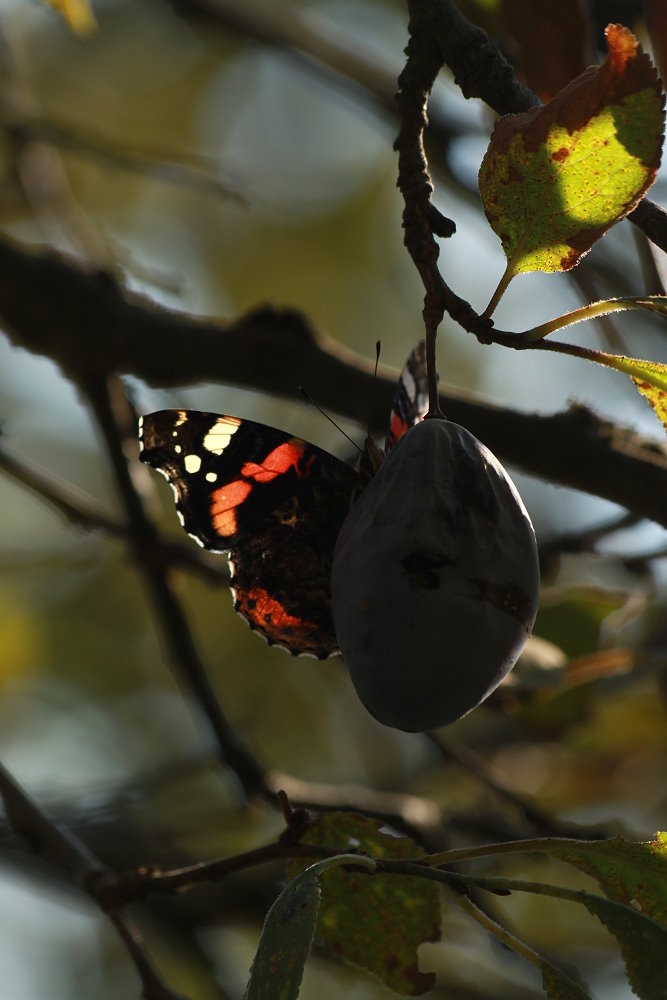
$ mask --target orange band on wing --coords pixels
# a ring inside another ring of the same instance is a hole
[[[253,483],[268,483],[293,468],[300,478],[307,476],[316,457],[313,453],[307,461],[303,470],[299,465],[303,458],[305,447],[304,443],[290,440],[273,449],[260,464],[255,462],[247,462],[242,466],[241,474],[244,478],[227,483],[211,493],[210,512],[216,532],[223,537],[231,537],[237,532],[237,520],[235,508],[243,503],[253,488]]]
[[[274,598],[264,588],[253,588],[246,594],[246,604],[253,607],[253,621],[283,628],[297,628],[303,631],[314,631],[317,626],[303,619],[289,614],[280,602]]]
[[[210,511],[214,527],[218,534],[224,537],[229,537],[235,534],[237,529],[237,522],[235,508],[242,504],[253,488],[251,483],[241,480],[236,480],[222,486],[211,494],[211,500]]]
[[[311,466],[316,456],[311,454],[304,471],[300,470],[299,465],[304,453],[304,445],[291,440],[280,445],[268,454],[261,464],[250,462],[245,463],[240,471],[242,475],[261,483],[270,482],[278,476],[286,473],[293,467],[300,478],[308,474]]]
[[[391,422],[389,436],[392,441],[396,442],[406,433],[407,429],[406,422],[401,417],[394,413],[391,418]]]

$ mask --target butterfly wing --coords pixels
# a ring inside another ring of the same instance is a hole
[[[420,422],[428,412],[429,400],[425,342],[420,341],[409,356],[399,378],[391,411],[385,446],[385,454],[389,451],[410,427]]]
[[[141,459],[166,476],[174,491],[177,511],[186,531],[207,550],[229,553],[235,609],[271,644],[278,644],[294,654],[307,653],[323,659],[337,651],[331,608],[330,583],[332,550],[341,525],[346,516],[358,477],[353,469],[316,446],[269,426],[229,416],[186,410],[164,410],[142,417],[140,432]]]

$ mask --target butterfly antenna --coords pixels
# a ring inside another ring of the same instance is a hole
[[[340,426],[320,405],[315,402],[303,385],[298,387],[298,389],[302,396],[327,420],[338,430],[340,434],[350,442],[356,450],[363,454],[363,450]]]
[[[374,370],[374,385],[377,386],[377,381],[379,362],[381,350],[381,343],[379,339],[376,342],[376,356]],[[367,439],[371,438],[372,434],[371,432],[373,423],[372,419],[373,415],[373,398],[371,395],[371,401],[369,405],[367,435]]]

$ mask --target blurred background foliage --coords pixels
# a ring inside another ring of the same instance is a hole
[[[398,366],[421,334],[421,286],[402,244],[391,97],[408,33],[402,0],[289,0],[206,4],[160,0],[101,0],[93,6],[99,30],[85,42],[74,38],[52,10],[29,0],[3,0],[0,16],[0,221],[5,236],[34,247],[49,245],[120,274],[127,287],[177,311],[232,318],[262,303],[300,308],[316,327],[369,360],[381,338],[383,362]],[[433,740],[383,729],[360,706],[340,661],[295,660],[263,644],[236,618],[226,588],[180,573],[180,594],[226,715],[260,761],[312,803],[363,804],[374,790],[406,795],[427,845],[452,846],[567,829],[646,838],[667,822],[664,779],[667,761],[664,702],[667,643],[664,532],[598,499],[534,480],[512,469],[536,527],[546,568],[535,642],[497,697]],[[119,871],[141,864],[179,864],[248,849],[276,835],[281,816],[263,803],[241,804],[235,777],[219,766],[204,720],[176,682],[129,551],[122,541],[68,524],[45,500],[4,476],[0,489],[0,757],[16,777]],[[136,974],[105,918],[26,855],[4,826],[0,843],[0,962],[4,994],[14,1000],[138,997]],[[135,908],[149,948],[171,986],[196,1000],[241,996],[263,918],[282,873],[262,868],[214,887]],[[16,348],[0,333],[0,394],[3,442],[13,454],[95,498],[111,515],[120,516],[115,488],[91,415],[54,363]],[[661,441],[661,426],[627,379],[563,356],[521,354],[482,345],[445,322],[438,347],[441,381],[527,412],[553,413],[575,401]],[[429,147],[437,204],[459,229],[440,251],[447,282],[481,311],[504,269],[503,251],[484,220],[476,193],[476,174],[493,120],[488,107],[465,101],[443,73],[430,112],[440,131]],[[569,275],[534,275],[516,280],[498,311],[498,325],[519,330],[594,298],[643,292],[664,266],[624,221]],[[600,924],[572,907],[528,896],[492,903],[497,913],[539,949],[577,967],[604,1000],[630,997],[615,946]],[[442,943],[422,948],[422,967],[438,970],[440,997],[518,999],[542,996],[537,976],[448,909]],[[128,379],[140,413],[172,404],[233,413],[290,429],[343,456],[349,455],[343,437],[312,409],[225,385],[158,391]],[[629,313],[629,318],[576,328],[572,340],[663,361],[666,333],[658,320]],[[590,35],[571,33],[561,71],[571,76],[599,56],[600,27],[620,19],[649,44],[641,3],[591,3]],[[308,965],[302,996],[380,998],[385,988],[315,952]],[[482,1],[459,5],[518,58],[533,48],[517,37],[517,4]],[[164,532],[180,538],[167,484],[146,479],[143,488]],[[546,878],[546,864],[521,859],[502,869],[529,878]],[[14,126],[22,114],[39,124],[30,142],[18,143]],[[664,168],[651,196],[665,201]],[[586,879],[568,870],[558,876],[579,887]],[[543,52],[540,62],[557,74],[559,61]],[[365,429],[342,421],[359,442]],[[655,57],[666,40],[654,34]]]

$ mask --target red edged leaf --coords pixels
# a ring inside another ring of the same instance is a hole
[[[657,72],[632,33],[621,25],[609,25],[606,30],[609,53],[604,65],[590,68],[557,94],[549,104],[520,115],[505,116],[497,122],[479,173],[479,186],[487,217],[494,231],[500,236],[508,261],[505,283],[515,274],[537,270],[556,271],[572,269],[611,225],[631,211],[654,181],[660,161],[664,123],[664,97]]]

